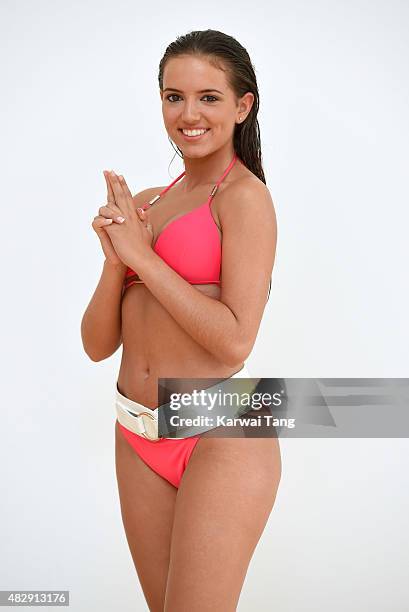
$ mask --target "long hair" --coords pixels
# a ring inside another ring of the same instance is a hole
[[[233,146],[237,155],[247,168],[266,185],[266,181],[263,169],[259,125],[257,117],[259,108],[259,94],[255,70],[247,51],[235,38],[217,30],[208,29],[200,31],[192,31],[185,35],[178,36],[176,40],[168,45],[160,62],[158,78],[160,90],[163,91],[163,79],[164,69],[169,59],[184,55],[197,55],[206,57],[213,65],[226,71],[226,78],[237,99],[241,97],[247,92],[251,92],[254,96],[254,102],[248,115],[243,122],[235,125],[233,137]],[[181,157],[183,157],[182,151],[176,146]],[[270,280],[268,298],[271,290],[271,278]]]

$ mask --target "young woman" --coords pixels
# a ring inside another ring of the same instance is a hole
[[[93,361],[104,360],[124,345],[116,390],[116,468],[123,523],[132,557],[149,609],[156,612],[235,611],[248,566],[273,506],[281,474],[280,452],[277,438],[233,438],[198,435],[178,439],[158,438],[149,433],[149,423],[158,407],[158,378],[211,378],[250,377],[244,363],[254,345],[269,292],[276,247],[276,221],[274,207],[262,170],[258,120],[259,96],[255,73],[247,51],[233,38],[216,30],[190,32],[169,45],[159,66],[159,85],[165,129],[184,161],[184,172],[169,185],[150,188],[132,196],[122,175],[104,171],[109,195],[92,224],[100,239],[105,256],[102,276],[81,323],[82,338],[85,351]]]

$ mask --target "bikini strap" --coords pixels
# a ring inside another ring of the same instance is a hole
[[[165,193],[177,182],[185,175],[185,171],[183,171],[179,176],[160,192],[159,196],[161,196]]]
[[[143,205],[141,209],[145,210],[151,206],[160,199],[160,197],[164,194],[177,182],[185,175],[185,171],[184,171],[176,178],[166,187],[158,194],[154,196],[151,200],[148,201],[148,203]]]
[[[143,210],[151,206],[159,200],[162,195],[166,193],[169,189],[185,175],[185,171],[184,171],[158,194],[151,199],[148,203],[142,206]],[[235,152],[234,155],[229,165],[224,172],[220,178],[214,186],[209,196],[209,202],[213,198],[219,186],[231,169],[238,158]]]
[[[221,183],[230,171],[238,158],[236,153],[234,153],[234,155],[229,165],[224,172],[220,178],[214,186],[210,194],[209,199],[210,200],[213,198],[217,191],[217,190]]]

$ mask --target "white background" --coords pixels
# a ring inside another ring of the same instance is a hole
[[[247,364],[254,377],[408,377],[408,368],[408,131],[408,5],[404,2],[242,2],[119,2],[1,1],[1,154],[2,367],[3,380],[0,458],[2,472],[0,589],[69,589],[74,612],[146,610],[121,523],[114,465],[114,389],[121,353],[95,364],[84,355],[79,324],[102,271],[103,255],[90,223],[105,198],[104,168],[123,173],[134,193],[150,186],[170,183],[183,169],[178,156],[167,171],[173,154],[162,120],[157,78],[159,62],[169,42],[191,30],[213,28],[234,36],[247,48],[255,66],[261,95],[260,121],[264,170],[277,213],[279,233],[272,288],[256,344]],[[275,507],[251,563],[238,611],[401,612],[409,608],[406,575],[408,564],[408,439],[362,439],[320,440],[282,440],[283,474]]]

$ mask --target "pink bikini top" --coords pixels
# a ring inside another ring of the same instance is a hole
[[[206,202],[190,211],[169,221],[156,239],[152,248],[165,262],[189,283],[195,284],[220,283],[221,259],[221,243],[217,227],[211,213],[211,202],[219,186],[231,169],[238,158],[235,152],[231,162],[213,188]],[[144,283],[134,271],[128,267],[124,281],[124,291],[134,283]],[[177,182],[185,175],[185,170],[168,186],[146,204],[141,207],[145,210],[156,202]]]

